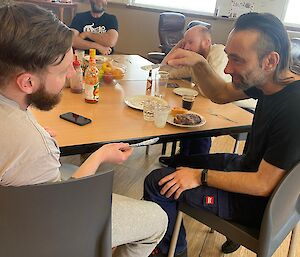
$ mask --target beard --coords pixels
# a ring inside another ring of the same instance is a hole
[[[105,8],[102,6],[97,5],[97,4],[92,2],[91,5],[91,9],[93,13],[101,13],[105,11]]]
[[[247,74],[242,75],[238,75],[238,77],[239,81],[234,81],[234,79],[232,79],[232,83],[235,88],[241,90],[246,90],[252,87],[258,87],[258,88],[262,85],[266,83],[267,79],[266,75],[260,70],[255,70],[257,71],[252,71],[247,73]]]
[[[61,93],[55,94],[51,94],[47,92],[46,92],[44,83],[41,83],[41,85],[39,89],[35,92],[27,96],[27,101],[28,105],[31,105],[36,107],[37,109],[45,111],[48,111],[55,107],[60,101],[61,97]]]

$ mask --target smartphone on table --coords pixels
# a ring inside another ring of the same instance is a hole
[[[90,119],[75,113],[71,112],[67,112],[67,113],[62,114],[59,116],[60,118],[76,124],[80,126],[83,126],[92,122],[92,120]]]

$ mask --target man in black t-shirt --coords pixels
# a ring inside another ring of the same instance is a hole
[[[178,159],[174,159],[170,167],[152,171],[145,180],[144,191],[144,199],[153,201],[159,204],[168,214],[169,222],[167,233],[152,256],[166,256],[168,249],[177,213],[177,201],[183,201],[194,207],[208,210],[225,219],[232,220],[248,226],[260,226],[265,207],[271,193],[286,173],[294,167],[300,160],[300,77],[289,70],[290,54],[290,44],[286,30],[278,18],[270,14],[249,13],[239,17],[234,28],[229,35],[225,49],[228,57],[228,62],[224,71],[232,76],[232,83],[227,83],[220,79],[202,56],[190,51],[178,49],[169,55],[166,61],[168,65],[177,66],[183,65],[192,67],[197,82],[206,96],[216,103],[223,104],[238,100],[253,98],[258,100],[247,149],[243,155],[229,154],[216,154],[196,155]],[[176,256],[186,256],[186,244],[184,227],[182,225],[176,249]],[[239,247],[229,240],[222,245],[222,252],[230,253]]]
[[[80,13],[74,17],[70,26],[74,33],[73,46],[76,49],[80,49],[87,50],[91,48],[95,48],[98,54],[108,55],[113,52],[113,48],[116,44],[118,39],[118,24],[116,16],[109,14],[105,13],[105,7],[107,4],[107,0],[90,0],[91,7],[91,11]]]

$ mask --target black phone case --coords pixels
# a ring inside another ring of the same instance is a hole
[[[83,116],[70,112],[62,114],[59,116],[60,118],[75,124],[81,126],[87,125],[88,124],[92,122],[92,120]],[[71,115],[77,115],[79,119],[80,118],[81,118],[85,119],[81,122],[75,120],[75,118],[72,118],[68,116]]]

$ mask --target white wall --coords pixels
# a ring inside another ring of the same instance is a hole
[[[119,39],[116,48],[116,52],[146,56],[147,52],[155,51],[159,51],[158,24],[160,10],[148,10],[146,9],[129,7],[124,4],[109,3],[107,12],[117,16],[119,24]],[[195,19],[206,21],[212,24],[212,38],[214,43],[221,43],[225,45],[228,34],[233,26],[235,20],[231,19],[212,17],[202,17],[194,15],[186,15],[187,23],[192,20],[197,20]],[[255,3],[255,11],[270,12],[281,18],[286,1],[286,0],[248,0]],[[220,15],[227,13],[231,0],[218,0],[217,4],[220,6]],[[79,12],[86,10],[89,10],[89,3],[80,3],[78,7]],[[111,0],[109,2],[125,2],[129,0]]]
[[[249,1],[243,0],[234,0],[235,2],[242,3],[250,3],[254,5],[253,11],[260,12],[267,12],[271,13],[275,15],[279,18],[283,18],[283,13],[285,12],[285,8],[286,2],[289,0],[247,0]],[[233,0],[217,0],[217,6],[219,7],[220,15],[228,15],[231,7],[231,1]]]
[[[134,8],[126,7],[126,5],[114,4],[110,4],[106,12],[116,15],[119,23],[119,39],[115,51],[128,54],[138,54],[146,57],[147,52],[155,51],[159,51],[158,25],[159,15],[159,11],[141,9],[139,8]],[[233,26],[233,20],[229,19],[225,19],[217,20],[215,17],[211,19],[201,19],[211,23],[213,27],[212,32],[213,41],[216,43],[225,43],[228,34]],[[80,3],[78,7],[78,12],[89,10],[89,4]],[[187,23],[192,20],[200,19],[196,17],[187,16]]]

